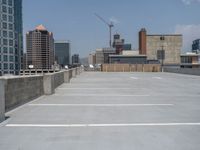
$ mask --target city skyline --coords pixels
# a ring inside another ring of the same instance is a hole
[[[42,24],[46,26],[48,30],[51,30],[54,34],[56,40],[70,40],[72,45],[72,53],[79,53],[81,57],[86,57],[89,53],[97,48],[108,47],[109,41],[108,27],[95,17],[94,13],[97,13],[102,16],[105,20],[114,22],[115,26],[113,33],[119,33],[127,42],[132,44],[134,49],[138,49],[138,31],[144,26],[150,34],[175,34],[173,33],[183,34],[183,47],[182,52],[190,51],[191,49],[192,41],[200,37],[200,21],[196,17],[200,3],[198,0],[172,0],[164,1],[154,0],[150,2],[142,0],[142,1],[137,0],[133,1],[128,0],[124,2],[116,1],[112,4],[113,0],[108,2],[104,0],[98,1],[87,0],[83,2],[79,0],[71,1],[60,0],[58,1],[48,0],[48,9],[44,9],[47,1],[37,1],[25,0],[23,5],[24,27],[24,33],[33,28],[38,24]],[[37,12],[35,10],[37,4]]]

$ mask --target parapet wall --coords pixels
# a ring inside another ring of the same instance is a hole
[[[68,70],[58,72],[56,73],[52,73],[41,75],[29,76],[9,77],[1,77],[0,80],[0,122],[4,120],[5,118],[5,112],[6,112],[13,109],[17,107],[41,96],[45,94],[45,95],[49,95],[54,93],[56,88],[62,84],[65,83],[69,83],[71,78],[76,76],[77,75],[82,72],[82,68],[76,68]]]
[[[43,76],[31,76],[27,77],[9,78],[5,79],[5,85],[4,83],[5,91],[5,110],[8,111],[14,108],[38,97],[44,94],[43,85]]]
[[[177,73],[182,74],[195,75],[200,76],[200,68],[164,68],[164,72]]]
[[[102,72],[160,72],[161,66],[158,64],[102,64],[102,69],[101,67]]]

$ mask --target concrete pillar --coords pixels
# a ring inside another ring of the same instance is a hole
[[[3,79],[0,79],[0,122],[3,122],[5,119],[5,82],[7,82]]]
[[[69,83],[70,81],[70,71],[68,70],[66,71],[64,71],[64,81],[65,83]]]
[[[55,88],[54,83],[54,75],[52,74],[45,74],[43,78],[43,82],[44,92],[45,95],[50,95],[55,93],[55,89],[54,86]]]
[[[76,68],[78,69],[78,75],[82,74],[81,73],[81,67]]]
[[[72,71],[72,77],[75,78],[76,76],[76,68],[73,68]]]

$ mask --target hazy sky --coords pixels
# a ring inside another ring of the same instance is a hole
[[[114,33],[119,33],[126,42],[132,44],[134,49],[138,49],[138,32],[142,27],[146,28],[149,34],[180,33],[184,35],[184,42],[183,51],[189,51],[191,48],[192,40],[200,37],[200,15],[199,11],[200,5],[200,0],[23,0],[24,33],[35,28],[39,24],[43,24],[50,31],[54,33],[55,40],[70,40],[72,45],[72,53],[79,53],[82,57],[87,56],[90,52],[95,50],[96,48],[107,47],[109,43],[109,34],[107,26],[101,22],[98,18],[95,17],[94,12],[105,18],[108,22],[112,20],[115,24]]]

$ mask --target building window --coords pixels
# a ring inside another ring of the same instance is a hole
[[[13,46],[13,40],[9,40],[9,46]]]
[[[14,53],[13,48],[14,47],[10,47],[9,49],[9,53],[12,54]]]
[[[13,30],[13,24],[9,24],[9,30]]]
[[[1,54],[0,56],[0,60],[1,62]],[[0,64],[1,64],[2,63],[0,63]]]
[[[3,31],[3,37],[6,38],[7,36],[7,31]]]
[[[11,8],[9,8],[8,11],[9,14],[13,14],[13,9]]]
[[[14,68],[14,64],[10,64],[10,70],[13,70]]]
[[[7,39],[3,39],[3,45],[6,46],[8,45],[8,40]]]
[[[2,3],[6,5],[7,3],[7,1],[6,0],[2,0]]]
[[[4,70],[7,70],[8,68],[8,64],[6,63],[4,63]]]
[[[17,64],[15,64],[15,69],[18,70],[19,69],[19,65]]]
[[[3,29],[7,29],[7,23],[3,22],[3,26],[2,24],[3,28]]]
[[[8,5],[10,6],[14,5],[13,4],[12,0],[8,0]]]
[[[13,56],[9,56],[10,58],[9,57],[10,62],[14,62],[14,57]]]
[[[13,32],[9,32],[9,38],[13,38]]]
[[[0,71],[2,69],[1,64],[0,62]]]
[[[3,21],[7,21],[7,15],[5,14],[2,15]]]
[[[6,6],[2,6],[2,11],[5,13],[7,13],[7,7]]]
[[[13,17],[11,16],[9,16],[9,22],[13,22]]]
[[[18,62],[18,58],[19,57],[15,56],[15,61]]]
[[[3,61],[6,62],[8,62],[8,56],[6,55],[3,56]]]
[[[4,71],[3,74],[8,74],[8,71]]]
[[[7,47],[4,47],[3,49],[3,53],[8,53],[8,51]]]

